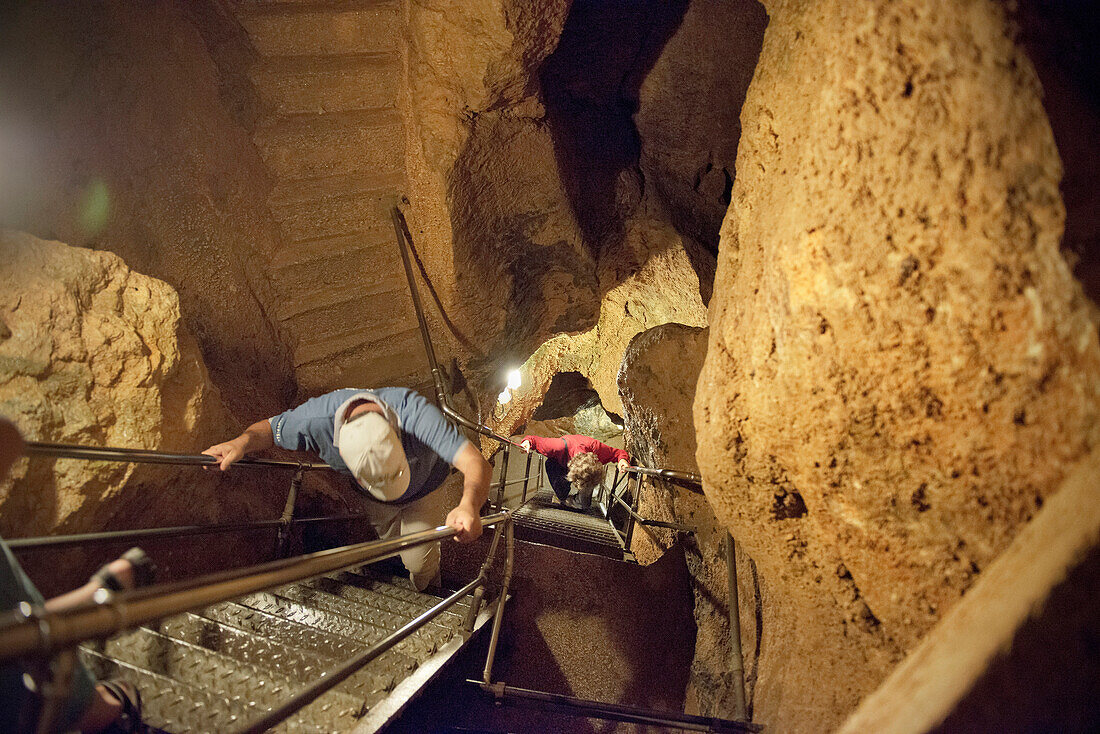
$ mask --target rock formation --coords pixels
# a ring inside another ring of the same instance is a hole
[[[166,283],[131,271],[117,256],[7,231],[0,235],[0,413],[14,421],[26,439],[194,453],[239,428],[223,409],[217,389],[211,384],[196,343],[182,323],[178,297]],[[228,482],[218,490],[219,477],[195,469],[34,457],[20,461],[12,478],[0,485],[0,533],[8,537],[164,524],[169,525],[273,515],[280,498],[257,495],[255,489]]]
[[[1030,64],[1009,38],[1001,7],[981,0],[947,6],[914,0],[902,3],[767,3],[769,23],[757,71],[745,102],[733,200],[723,226],[707,356],[695,402],[699,465],[718,515],[760,567],[766,603],[791,611],[786,628],[764,632],[764,658],[770,633],[785,639],[784,657],[802,662],[762,661],[756,694],[757,720],[785,731],[818,731],[832,727],[952,605],[1057,486],[1068,465],[1096,444],[1100,351],[1088,305],[1058,250],[1064,216],[1058,185],[1061,169]]]
[[[692,534],[683,535],[666,529],[635,526],[631,548],[640,563],[651,564],[663,556],[678,540],[682,541],[692,579],[697,640],[688,694],[703,715],[734,718],[734,707],[728,599],[729,594],[724,545],[725,531],[705,498],[680,487],[646,479],[639,496],[639,515],[648,518],[679,523],[695,528]],[[627,346],[618,380],[628,438],[627,447],[637,465],[696,472],[695,457],[696,446],[692,412],[696,382],[706,354],[707,329],[667,323],[639,333]],[[760,608],[753,562],[742,553],[738,559],[738,582],[744,665],[747,679],[747,699],[751,704],[760,647],[758,619],[771,628],[774,609]]]

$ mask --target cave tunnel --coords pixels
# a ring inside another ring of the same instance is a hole
[[[261,563],[302,574],[289,581],[94,633],[80,620],[173,592],[166,587],[45,605],[10,575],[39,624],[10,612],[0,625],[0,710],[28,721],[62,710],[21,684],[15,639],[48,657],[79,642],[77,670],[143,690],[143,718],[158,731],[230,731],[270,713],[351,658],[375,657],[278,726],[297,731],[647,732],[693,726],[769,732],[1100,731],[1098,551],[1100,532],[1100,77],[1096,65],[1100,17],[1087,0],[866,0],[174,0],[94,3],[5,3],[0,10],[0,414],[7,476],[0,478],[0,533],[39,592],[51,598],[77,587],[140,536],[163,581],[206,590],[212,572],[241,584]],[[518,446],[524,437],[590,436],[611,451],[588,509],[564,506],[553,457]],[[455,522],[451,509],[485,502],[472,513],[507,515],[470,544],[443,539],[439,555],[377,550],[394,537]],[[499,555],[484,584],[384,653],[370,647],[477,579],[489,550]],[[253,465],[204,472],[204,450],[233,440]],[[308,575],[306,563],[389,555]],[[402,452],[387,471],[374,448],[393,436]],[[351,437],[369,447],[347,459],[335,433]],[[27,672],[41,691],[58,666]]]

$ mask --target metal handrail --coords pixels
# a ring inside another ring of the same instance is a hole
[[[218,464],[219,460],[213,456],[202,454],[184,454],[141,449],[110,447],[94,447],[71,444],[29,441],[26,445],[26,454],[31,455],[91,460],[178,465],[213,466]],[[322,470],[337,471],[326,463],[254,458],[245,457],[236,461],[233,465],[254,468],[279,468],[301,470]]]
[[[89,544],[122,543],[152,538],[169,538],[182,536],[227,533],[276,528],[284,524],[283,519],[273,519],[231,524],[179,526],[151,528],[78,534],[59,536],[46,536],[10,539],[5,539],[6,545],[13,550],[33,550]],[[292,518],[289,524],[306,524],[370,519],[370,514],[364,513],[352,515],[339,515],[305,518]]]
[[[47,654],[89,639],[102,639],[121,631],[166,617],[234,599],[244,595],[312,578],[335,571],[392,556],[405,549],[454,536],[457,530],[448,526],[440,527],[387,540],[373,541],[270,562],[252,567],[227,571],[172,583],[144,588],[118,594],[96,594],[98,600],[53,613],[24,603],[19,610],[0,615],[0,663],[33,654]],[[509,511],[482,517],[482,526],[491,526],[510,518]]]
[[[674,483],[702,495],[702,478],[700,474],[667,469],[655,469],[639,466],[630,466],[626,469],[626,473],[632,473],[642,476],[647,476],[665,480]]]
[[[323,673],[316,681],[294,695],[287,701],[238,730],[235,734],[259,734],[278,724],[354,674],[382,654],[441,614],[475,589],[482,594],[501,534],[506,531],[511,539],[511,522],[505,522],[498,526],[485,561],[475,579],[419,615],[403,626],[372,645],[366,650]],[[471,629],[476,610],[472,604],[470,619]]]
[[[419,293],[413,273],[408,252],[407,234],[403,226],[403,216],[399,208],[395,206],[391,211],[396,236],[423,342],[426,352],[440,410],[446,415],[465,427],[499,442],[518,447],[521,445],[495,432],[487,426],[470,420],[452,408],[443,385],[442,373],[439,367],[430,336]]]

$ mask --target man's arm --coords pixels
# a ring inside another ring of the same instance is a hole
[[[446,525],[453,527],[457,530],[456,541],[467,543],[477,539],[482,533],[480,511],[487,499],[491,468],[488,463],[472,443],[468,441],[459,450],[451,464],[463,474],[464,480],[463,493],[459,505],[448,514]]]
[[[274,447],[274,437],[269,420],[265,420],[257,422],[248,427],[241,435],[230,441],[211,446],[201,453],[215,457],[219,462],[219,466],[222,471],[226,470],[235,462],[250,453],[269,448]]]

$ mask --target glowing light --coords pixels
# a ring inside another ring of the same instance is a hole
[[[506,404],[510,401],[512,396],[510,390],[506,389],[498,395],[498,404]]]
[[[509,390],[515,390],[519,388],[522,380],[521,373],[517,368],[509,372],[507,380],[507,386]]]
[[[79,219],[86,235],[95,235],[104,227],[108,220],[111,208],[110,193],[106,184],[102,179],[94,179],[82,194],[79,211]]]

